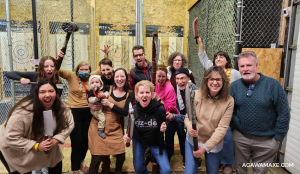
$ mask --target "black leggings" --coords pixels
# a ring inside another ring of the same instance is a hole
[[[71,154],[71,165],[72,171],[75,171],[80,169],[80,164],[85,158],[88,148],[88,131],[92,116],[90,112],[90,108],[71,108],[72,113],[73,115],[75,127],[74,128],[70,135],[72,151]]]
[[[57,174],[62,173],[62,161],[60,161],[55,167],[51,168],[50,167],[48,168],[49,172],[49,174]],[[4,165],[6,169],[9,173],[10,174],[20,174],[20,173],[16,171],[14,172],[10,172],[9,166],[8,165],[1,151],[0,152],[0,159],[1,161]],[[23,173],[26,174],[30,174],[33,172],[29,171],[31,172]]]
[[[96,155],[92,155],[91,163],[90,166],[89,170],[89,174],[98,174],[98,170],[103,157],[105,156]],[[124,153],[116,155],[116,164],[115,171],[117,172],[122,171],[122,167],[125,160],[125,151]]]

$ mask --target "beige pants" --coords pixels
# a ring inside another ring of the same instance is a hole
[[[279,149],[279,143],[271,136],[263,137],[259,137],[240,133],[239,131],[235,130],[232,132],[233,134],[234,149],[236,161],[236,173],[239,174],[247,174],[247,169],[249,165],[251,156],[252,154],[252,161],[253,173],[258,174],[266,174],[268,171],[269,167],[261,166],[259,165],[264,164],[268,164],[272,163],[275,156]],[[253,165],[258,165],[256,166]]]
[[[95,117],[94,118],[98,120],[98,130],[99,130],[103,131],[105,126],[105,116],[103,112],[102,111],[103,107],[101,107],[101,109],[97,111],[91,110],[91,114]]]

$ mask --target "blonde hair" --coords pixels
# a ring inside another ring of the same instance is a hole
[[[75,68],[75,70],[76,76],[78,72],[80,67],[86,65],[90,66],[89,67],[90,72],[91,72],[91,68],[90,64],[86,61],[83,61],[79,62]]]
[[[90,66],[89,67],[89,71],[91,72],[91,67],[89,63],[85,61],[80,61],[82,62],[79,62],[75,68],[75,73],[77,77],[79,75],[77,74],[79,70],[80,67],[86,65]],[[78,98],[82,98],[83,92],[82,94],[83,87],[82,83],[83,83],[81,79],[79,78],[78,77],[79,84],[81,84],[78,90]]]
[[[150,89],[150,91],[153,95],[154,90],[154,86],[150,81],[146,80],[143,80],[139,82],[135,85],[135,97],[138,102],[137,97],[137,93],[139,92],[139,88],[140,86],[149,87]]]

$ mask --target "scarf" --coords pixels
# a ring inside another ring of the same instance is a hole
[[[189,82],[188,82],[185,89],[185,96],[186,106],[184,106],[184,103],[182,97],[180,93],[180,90],[178,86],[177,87],[177,95],[178,103],[180,110],[183,110],[185,107],[190,120],[192,120],[192,117],[191,104],[190,98],[192,90],[194,90],[194,88],[193,83]],[[187,106],[189,107],[186,107]]]

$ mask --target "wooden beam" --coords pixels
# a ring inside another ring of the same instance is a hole
[[[284,41],[286,26],[286,17],[283,16],[283,9],[288,7],[289,0],[284,0],[284,7],[283,7],[281,15],[282,15],[282,19],[281,30],[280,36],[279,45],[283,46],[284,45]]]
[[[189,10],[200,0],[187,0],[187,10]]]

